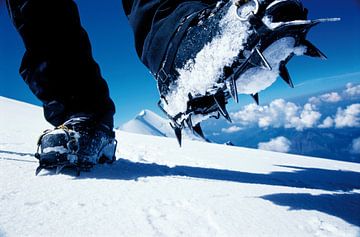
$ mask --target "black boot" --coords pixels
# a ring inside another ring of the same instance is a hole
[[[83,116],[79,117],[74,117],[67,121],[62,125],[52,130],[48,130],[39,138],[38,149],[36,156],[39,160],[39,166],[35,173],[37,174],[43,169],[56,169],[56,173],[59,173],[64,167],[72,167],[76,169],[78,173],[82,170],[88,170],[98,163],[111,163],[116,159],[115,156],[117,142],[115,139],[115,134],[112,129],[103,124],[96,123],[90,116]]]
[[[229,114],[226,110],[227,99],[232,98],[238,103],[238,94],[250,94],[258,104],[259,100],[258,93],[273,84],[279,75],[292,87],[292,82],[285,65],[294,55],[306,55],[324,58],[325,56],[309,42],[305,39],[308,32],[312,27],[323,21],[330,21],[335,19],[307,20],[307,11],[298,0],[284,0],[280,1],[264,0],[232,0],[223,1],[200,12],[190,25],[185,36],[180,40],[180,44],[169,44],[168,55],[176,51],[175,57],[166,57],[157,75],[158,87],[161,97],[159,105],[168,116],[179,140],[181,139],[181,129],[186,126],[198,133],[201,129],[197,123],[210,117],[219,118],[221,114],[229,121],[231,121]],[[174,41],[178,40],[175,34]]]

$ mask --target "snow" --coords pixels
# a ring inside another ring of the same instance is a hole
[[[44,154],[45,153],[56,152],[62,154],[66,153],[68,150],[62,146],[56,146],[58,147],[54,147],[50,148],[50,147],[43,149]]]
[[[279,69],[280,63],[290,56],[292,54],[301,55],[305,52],[306,48],[302,46],[295,47],[295,39],[291,37],[286,37],[280,39],[276,41],[267,48],[263,53],[263,54],[273,70],[269,70],[258,67],[256,68],[252,68],[244,72],[236,82],[237,84],[237,90],[239,94],[255,94],[271,86],[275,82],[278,77],[279,73]]]
[[[205,95],[206,91],[214,86],[222,74],[224,66],[230,66],[239,53],[244,48],[244,44],[249,35],[249,23],[240,21],[237,16],[235,3],[231,5],[228,11],[220,22],[221,33],[217,36],[200,51],[193,60],[189,60],[184,67],[177,70],[180,75],[173,89],[166,97],[168,104],[164,104],[164,108],[171,116],[175,116],[180,112],[185,112],[187,108],[188,94],[197,95]]]
[[[168,121],[153,112],[149,110],[143,110],[133,119],[121,126],[121,130],[136,133],[149,135],[160,136],[171,136],[173,133]]]
[[[80,177],[74,177],[71,172],[57,175],[44,171],[38,176],[33,175],[38,161],[31,155],[36,149],[36,140],[41,131],[50,127],[42,118],[41,108],[0,97],[0,235],[9,237],[14,236],[360,236],[360,164],[344,162],[265,151],[220,145],[188,140],[183,141],[183,147],[179,148],[176,139],[117,131],[116,135],[119,143],[117,153],[118,160],[112,165],[103,165],[95,167],[91,172],[83,172]]]

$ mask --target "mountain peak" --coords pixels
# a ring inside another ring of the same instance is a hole
[[[120,127],[121,130],[128,132],[146,135],[149,135],[165,137],[171,137],[171,138],[175,137],[174,132],[169,123],[169,120],[162,117],[152,111],[147,109],[143,109],[135,118],[127,122]],[[204,141],[204,139],[195,135],[190,131],[188,129],[184,129],[184,139],[197,140]]]

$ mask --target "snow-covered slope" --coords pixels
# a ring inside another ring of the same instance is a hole
[[[161,117],[152,111],[150,110],[143,110],[133,119],[122,125],[120,128],[122,131],[140,134],[147,135],[159,136],[164,137],[171,137],[171,138],[175,137],[174,131],[171,127],[168,120]],[[204,141],[204,139],[200,137],[195,135],[187,129],[183,129],[183,138],[186,139]]]
[[[176,139],[142,135],[118,131],[117,136],[119,143],[117,154],[118,160],[112,165],[99,166],[90,172],[77,177],[66,174],[54,175],[44,170],[37,178],[34,174],[37,162],[30,154],[34,152],[37,136],[48,126],[43,120],[40,108],[0,97],[0,236],[181,236],[360,236],[360,164],[342,162],[309,157],[298,156],[185,140],[181,149],[178,145]]]
[[[133,119],[121,126],[121,130],[128,132],[136,133],[140,134],[149,135],[169,137],[173,136],[173,131],[170,126],[168,121],[155,113],[149,110],[143,110]]]

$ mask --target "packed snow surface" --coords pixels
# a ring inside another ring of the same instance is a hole
[[[178,145],[176,139],[135,134],[121,131],[116,132],[118,141],[117,160],[113,165],[103,165],[95,167],[90,173],[83,172],[80,177],[74,177],[71,171],[58,175],[43,170],[38,177],[34,175],[38,162],[32,155],[36,149],[36,141],[42,130],[51,127],[42,119],[42,111],[38,107],[0,97],[0,236],[203,236],[331,236],[360,236],[360,164],[343,162],[235,147],[185,140],[181,149]]]

